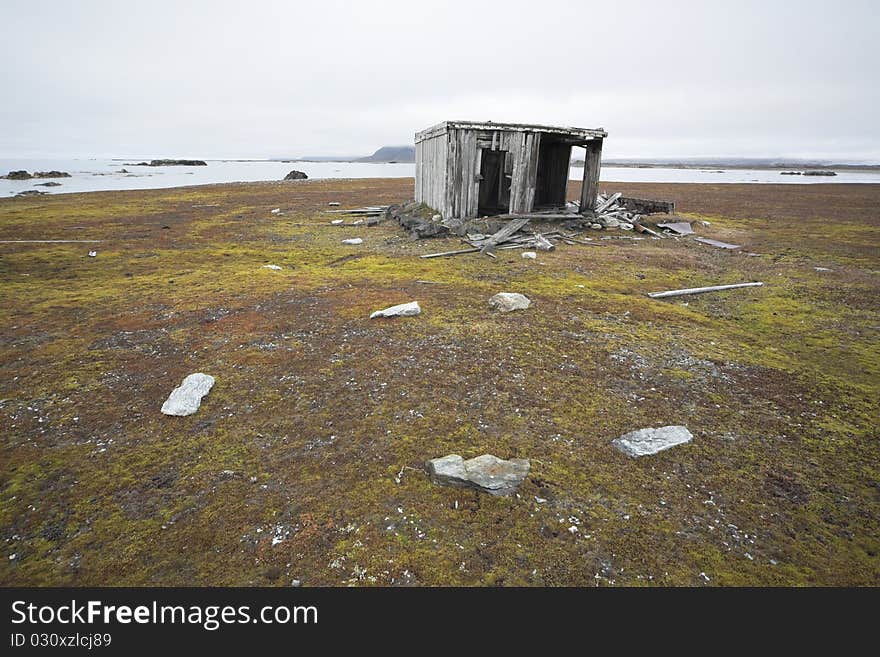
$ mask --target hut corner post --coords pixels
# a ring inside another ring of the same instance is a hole
[[[581,214],[592,212],[595,207],[597,197],[599,189],[599,181],[601,154],[603,139],[596,139],[585,144],[586,152],[582,187],[580,201],[580,208]]]

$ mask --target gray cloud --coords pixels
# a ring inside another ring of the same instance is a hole
[[[557,2],[317,2],[84,2],[43,5],[15,0],[4,2],[0,27],[0,81],[6,98],[0,107],[0,156],[75,155],[238,157],[367,153],[381,145],[411,142],[413,132],[448,118],[537,122],[609,129],[606,154],[613,157],[729,155],[791,155],[880,160],[880,134],[874,118],[880,95],[874,69],[879,53],[872,2]]]

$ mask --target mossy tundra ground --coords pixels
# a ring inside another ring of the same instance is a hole
[[[0,584],[9,585],[282,585],[539,585],[879,585],[880,576],[880,450],[878,446],[880,185],[684,185],[604,184],[603,189],[674,201],[700,234],[744,245],[733,253],[687,240],[597,240],[598,246],[565,246],[527,262],[517,250],[423,261],[417,254],[458,248],[456,238],[412,242],[397,226],[333,228],[324,212],[330,200],[347,207],[403,201],[411,196],[411,179],[242,184],[0,200],[0,239],[97,239],[99,244],[0,244],[0,428],[2,435]],[[421,467],[426,459],[450,453],[531,458],[532,470],[518,497],[499,498],[431,484]],[[610,441],[631,429],[669,424],[688,425],[696,440],[651,457],[631,459],[611,448]],[[195,416],[162,416],[159,406],[184,376],[201,370],[218,381]],[[766,286],[667,300],[649,300],[645,292],[757,280]],[[487,299],[498,291],[523,292],[534,302],[527,311],[501,315],[489,310]],[[424,311],[416,318],[369,321],[370,311],[415,299]],[[361,247],[340,244],[347,237],[363,237]]]

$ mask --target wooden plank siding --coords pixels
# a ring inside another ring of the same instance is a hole
[[[447,139],[445,135],[442,135],[416,143],[416,169],[415,201],[424,203],[444,215],[448,214],[448,209],[446,201],[447,181]]]
[[[600,163],[603,139],[596,139],[586,144],[586,152],[582,188],[580,202],[581,212],[592,211],[595,206],[599,188]]]
[[[479,208],[481,163],[483,150],[504,151],[504,173],[510,178],[509,199],[505,183],[501,187],[502,205],[507,205],[510,213],[520,214],[532,212],[537,202],[550,204],[564,202],[572,144],[586,144],[588,153],[584,187],[589,197],[597,189],[599,160],[604,131],[568,128],[461,122],[445,122],[416,134],[415,199],[430,206],[446,218],[473,218],[478,216]],[[539,167],[541,172],[539,193]]]

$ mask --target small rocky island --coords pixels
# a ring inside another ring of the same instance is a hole
[[[149,162],[142,162],[130,164],[126,164],[126,166],[150,166],[154,167],[165,166],[207,166],[206,162],[202,160],[176,159],[154,159]]]
[[[27,180],[34,179],[57,178],[64,178],[71,177],[70,173],[59,171],[35,172],[32,174],[25,170],[10,171],[6,176],[0,176],[0,178],[12,180]]]
[[[303,180],[308,178],[307,174],[303,172],[296,170],[292,170],[286,175],[284,179],[285,181],[294,180]]]

